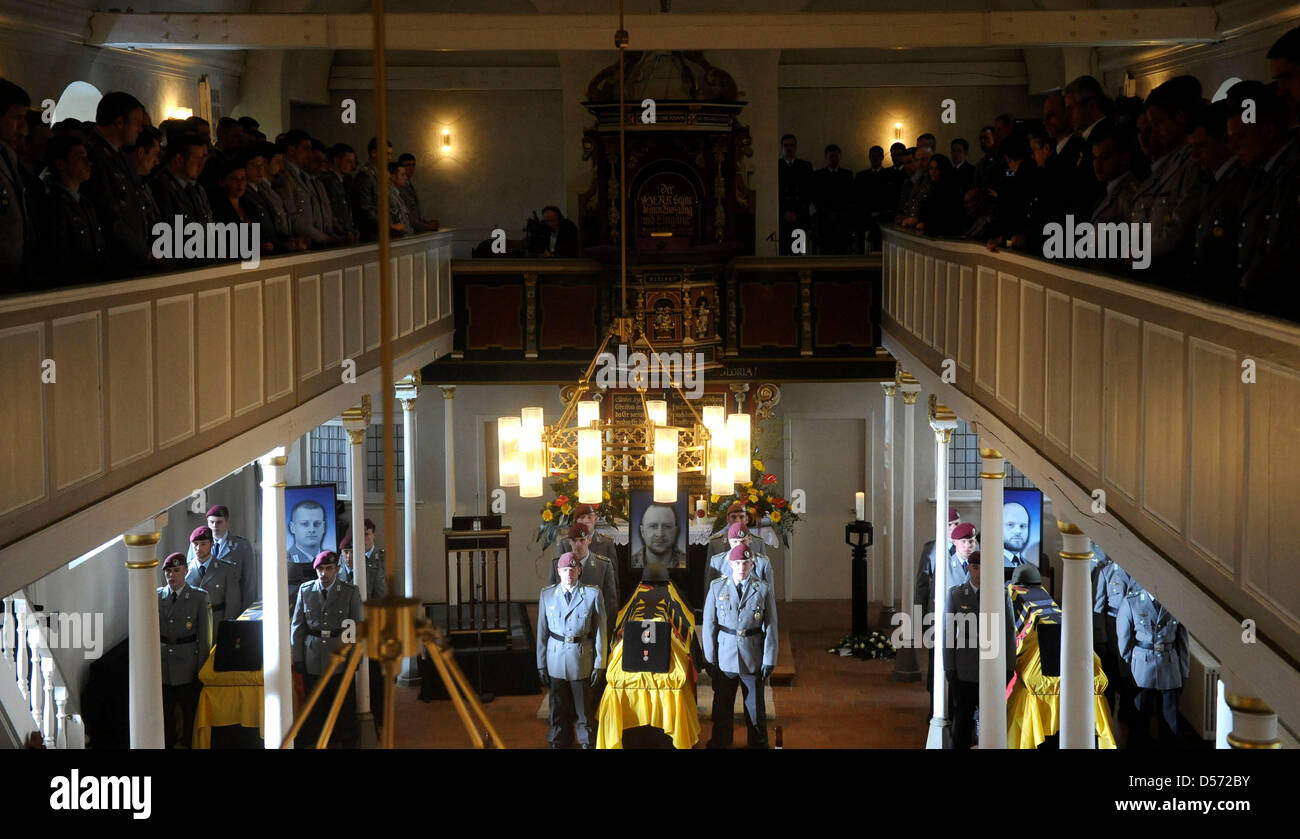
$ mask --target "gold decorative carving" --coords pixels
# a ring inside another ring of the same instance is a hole
[[[125,534],[123,538],[124,543],[130,547],[147,547],[155,545],[159,542],[161,536],[160,532],[152,532],[150,533],[135,533]]]

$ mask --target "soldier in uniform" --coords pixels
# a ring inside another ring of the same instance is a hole
[[[182,216],[182,225],[194,222],[205,224],[213,221],[212,209],[205,189],[198,182],[207,155],[207,145],[198,137],[191,135],[181,135],[169,143],[164,152],[164,165],[149,179],[149,188],[156,203],[161,221],[169,225],[176,224],[175,217]]]
[[[324,508],[318,502],[308,499],[295,504],[290,513],[288,521],[288,530],[294,542],[287,550],[289,595],[291,603],[296,600],[298,587],[312,577],[311,569],[322,548],[327,526]]]
[[[312,564],[319,578],[303,584],[299,589],[291,623],[292,654],[294,671],[302,676],[304,695],[310,695],[328,665],[329,656],[341,645],[344,630],[358,626],[362,619],[362,605],[358,588],[338,578],[338,557],[333,551],[321,551]],[[295,741],[296,748],[314,746],[343,677],[341,666],[331,678]],[[336,736],[331,740],[345,748],[356,747],[356,718],[355,691],[350,688],[345,693],[345,698],[337,723]]]
[[[213,552],[213,532],[208,526],[200,526],[192,532],[190,539],[195,555],[189,562],[186,583],[207,592],[214,621],[219,622],[226,619],[235,620],[242,612],[240,568],[229,560],[217,558]]]
[[[1131,202],[1130,222],[1150,225],[1149,255],[1155,278],[1178,286],[1186,282],[1185,270],[1205,188],[1187,142],[1188,121],[1200,104],[1201,95],[1200,84],[1191,76],[1178,76],[1160,85],[1147,97],[1145,114],[1150,126],[1148,154],[1152,160],[1151,175],[1138,185]]]
[[[162,564],[167,585],[157,588],[158,601],[162,672],[165,748],[189,748],[192,741],[194,717],[202,686],[197,677],[209,654],[212,644],[209,599],[205,591],[191,587],[185,580],[187,564],[184,555],[174,551]],[[179,708],[182,733],[178,741],[176,712]]]
[[[377,149],[377,138],[372,137],[368,144],[368,162],[357,171],[352,184],[353,189],[352,198],[355,219],[363,239],[372,239],[377,236],[379,219],[378,180],[378,166],[382,164]],[[386,165],[392,154],[392,144],[388,143],[382,165]]]
[[[973,523],[960,523],[960,517],[955,509],[949,508],[949,538],[952,542],[948,550],[945,585],[950,589],[968,581],[969,576],[968,567],[969,558],[975,551],[978,544]],[[935,596],[934,544],[932,540],[926,544],[918,566],[914,598],[914,604],[920,607],[922,616],[933,613],[937,619]],[[927,648],[927,688],[933,698],[935,668],[933,646]],[[927,720],[931,716],[927,710]]]
[[[381,597],[387,595],[387,574],[385,554],[384,549],[376,546],[376,527],[374,522],[368,518],[364,520],[363,535],[365,559],[367,571],[368,592],[374,592],[374,597]]]
[[[714,694],[712,709],[712,731],[708,748],[729,748],[733,740],[735,695],[737,687],[741,688],[746,715],[748,745],[752,748],[767,748],[764,685],[776,665],[778,653],[778,622],[774,586],[754,576],[754,554],[747,546],[737,545],[728,554],[732,574],[714,581],[709,587],[703,614],[702,652],[710,672]]]
[[[563,748],[563,739],[576,720],[578,739],[584,749],[595,748],[597,733],[595,690],[604,682],[607,640],[603,598],[598,587],[579,583],[581,564],[572,553],[566,553],[557,560],[560,583],[542,588],[539,600],[537,634],[537,666],[541,683],[550,689],[548,743],[552,749]]]
[[[337,228],[355,242],[359,236],[348,197],[351,178],[357,164],[357,155],[351,146],[340,143],[328,149],[329,165],[318,177],[327,194],[330,206]]]
[[[569,530],[567,541],[571,547],[570,553],[578,563],[580,571],[579,580],[583,585],[595,586],[602,594],[604,612],[607,622],[607,626],[611,631],[620,605],[617,588],[617,577],[613,564],[609,559],[592,553],[589,548],[591,534],[582,523],[574,523]],[[548,584],[554,586],[561,582],[557,559],[552,568]]]
[[[1108,680],[1106,694],[1108,702],[1117,709],[1117,714],[1126,721],[1131,717],[1127,701],[1133,694],[1131,675],[1128,666],[1119,654],[1116,621],[1120,605],[1133,585],[1133,581],[1120,565],[1103,553],[1097,571],[1094,586],[1094,614],[1100,617],[1101,625],[1096,650]],[[1094,544],[1094,555],[1101,550]]]
[[[47,169],[43,177],[47,190],[41,234],[45,245],[40,270],[47,273],[47,283],[51,286],[69,285],[95,278],[104,268],[105,240],[102,228],[89,200],[82,197],[77,190],[90,176],[90,164],[83,140],[73,134],[51,138],[46,148]]]
[[[1135,702],[1139,715],[1130,731],[1129,747],[1149,742],[1149,717],[1155,714],[1159,719],[1159,741],[1162,746],[1173,746],[1177,740],[1179,698],[1190,669],[1189,639],[1187,629],[1144,589],[1134,583],[1121,603],[1116,621],[1119,653],[1129,666],[1137,691]]]
[[[655,502],[651,502],[642,513],[639,529],[642,546],[631,554],[631,567],[641,569],[648,561],[662,561],[670,568],[685,568],[687,564],[687,556],[678,546],[681,524],[677,518],[677,511],[673,505]]]
[[[728,534],[730,527],[737,523],[745,524],[748,528],[753,526],[745,504],[740,501],[735,501],[728,507],[726,515],[726,524],[723,528],[711,535],[709,546],[711,556],[721,553],[725,554],[729,552],[732,546]],[[760,538],[752,538],[750,548],[758,554],[766,555],[766,545]],[[724,571],[724,575],[730,571]]]
[[[283,203],[293,235],[307,239],[312,246],[323,246],[333,242],[333,237],[316,224],[324,216],[317,205],[318,198],[313,188],[308,182],[309,176],[304,170],[312,154],[312,139],[306,132],[299,129],[290,129],[278,147],[284,156],[284,166],[273,181],[275,191]]]
[[[613,562],[617,560],[617,547],[612,537],[596,532],[596,525],[598,517],[598,506],[588,504],[579,504],[574,509],[574,523],[583,525],[591,535],[589,546],[590,551]],[[556,557],[572,550],[566,535],[558,541]]]
[[[213,505],[206,514],[209,529],[212,531],[213,542],[212,553],[217,559],[224,559],[236,565],[239,571],[241,581],[240,592],[242,605],[247,606],[260,601],[261,572],[260,563],[254,553],[252,546],[248,540],[230,533],[229,528],[229,509],[224,505]],[[193,560],[196,553],[192,544],[186,561]]]
[[[1238,222],[1237,215],[1239,203],[1247,182],[1245,170],[1227,142],[1228,102],[1222,101],[1201,108],[1189,126],[1191,155],[1207,184],[1205,196],[1195,231],[1192,259],[1192,290],[1201,295],[1222,300],[1232,300],[1234,291],[1232,280]]]
[[[374,528],[371,522],[367,530],[372,549],[365,562],[366,572],[366,599],[385,597],[387,593],[386,569],[382,550],[373,548]],[[383,679],[382,666],[376,658],[369,657],[369,675],[371,703],[371,711],[377,725],[383,726],[383,705],[382,701]],[[356,578],[353,540],[350,534],[342,539],[339,545],[340,559],[338,579],[357,586]]]
[[[80,193],[94,205],[96,214],[105,227],[111,264],[128,273],[145,268],[151,259],[150,246],[152,235],[144,209],[148,203],[139,193],[148,187],[136,176],[134,168],[122,149],[136,144],[140,132],[148,123],[148,116],[142,104],[129,94],[116,91],[105,94],[97,105],[95,127],[85,139],[91,163],[91,178],[81,186]]]
[[[26,269],[35,263],[36,232],[33,201],[28,195],[27,185],[19,160],[18,152],[28,135],[27,113],[31,102],[30,97],[22,88],[6,79],[0,78],[0,293],[12,293],[24,290]]]
[[[729,557],[730,551],[738,545],[750,545],[750,535],[746,523],[738,521],[730,524],[727,530],[728,544],[726,549],[712,556],[706,569],[706,585],[711,584],[714,579],[729,576],[731,572]],[[768,583],[774,585],[771,562],[767,557],[754,551],[754,575]]]
[[[979,702],[979,665],[982,643],[993,643],[992,639],[979,638],[981,552],[973,551],[967,561],[969,572],[968,580],[949,588],[945,611],[945,674],[952,692],[951,749],[970,749],[975,729],[975,718]],[[1005,679],[1009,681],[1015,667],[1015,644],[1010,597],[1006,595],[1004,638],[1002,642],[1007,653]]]

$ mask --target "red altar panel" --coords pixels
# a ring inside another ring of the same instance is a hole
[[[597,345],[596,327],[597,289],[595,285],[568,285],[539,283],[540,309],[539,349],[548,350],[569,348],[590,349],[594,351]]]
[[[798,287],[796,282],[773,283],[741,282],[739,289],[741,317],[739,339],[741,348],[768,347],[797,348],[799,320],[797,299]]]
[[[523,288],[517,285],[500,286],[466,284],[465,289],[466,311],[466,349],[523,349],[523,332],[520,315],[522,307]]]
[[[843,345],[868,347],[872,345],[871,314],[871,284],[864,282],[834,283],[822,282],[814,284],[815,326],[815,345],[819,347]]]

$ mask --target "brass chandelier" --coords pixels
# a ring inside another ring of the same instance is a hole
[[[499,486],[519,488],[521,498],[541,497],[546,477],[578,474],[578,504],[601,504],[605,479],[619,478],[625,489],[632,478],[652,478],[655,502],[669,503],[677,501],[679,474],[705,476],[712,494],[731,494],[736,480],[742,480],[750,473],[751,425],[748,413],[726,414],[724,406],[705,406],[702,417],[682,392],[679,378],[670,381],[695,421],[689,426],[669,425],[666,400],[647,399],[644,381],[634,384],[641,402],[643,422],[616,421],[613,415],[602,423],[599,402],[584,397],[592,390],[592,376],[612,338],[634,349],[643,344],[653,360],[660,358],[643,331],[627,314],[627,247],[626,224],[627,175],[624,59],[630,36],[623,27],[623,4],[620,0],[615,45],[619,52],[619,238],[622,317],[618,317],[568,399],[559,421],[546,426],[542,407],[525,407],[519,416],[498,417]]]

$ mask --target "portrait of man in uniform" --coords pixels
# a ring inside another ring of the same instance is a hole
[[[686,568],[687,546],[687,493],[682,491],[674,504],[654,502],[652,491],[645,490],[630,492],[631,517],[630,540],[632,568],[644,568],[647,561],[660,561],[670,568]]]
[[[287,551],[290,562],[304,564],[309,568],[319,553],[325,550],[336,550],[335,503],[336,487],[332,484],[285,487]]]
[[[1004,567],[1013,568],[1022,564],[1038,565],[1041,539],[1042,497],[1040,490],[1024,489],[1005,489],[1004,494],[1003,523],[1003,549]]]

